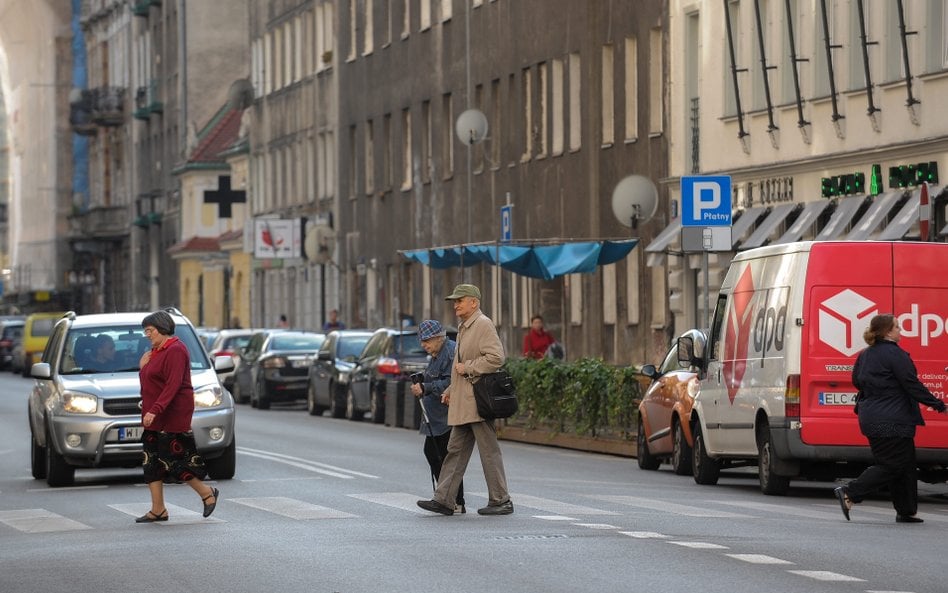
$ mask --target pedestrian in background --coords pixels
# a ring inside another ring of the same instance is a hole
[[[141,323],[152,348],[144,353],[140,360],[140,372],[143,436],[143,472],[151,497],[151,509],[135,521],[139,523],[167,521],[169,517],[163,498],[163,483],[167,478],[186,483],[203,499],[203,517],[207,517],[215,510],[220,491],[201,482],[206,473],[203,460],[197,452],[191,425],[194,408],[194,400],[190,369],[190,358],[187,348],[174,334],[175,322],[167,312],[157,311],[146,316]]]
[[[478,510],[480,515],[505,515],[513,513],[513,505],[509,496],[502,456],[493,420],[485,420],[478,415],[472,384],[479,376],[499,370],[505,361],[504,350],[493,322],[480,309],[481,291],[472,284],[459,284],[445,300],[452,301],[455,314],[460,320],[455,359],[452,367],[450,384],[442,395],[442,401],[448,405],[448,423],[451,427],[447,455],[443,462],[437,487],[431,500],[418,500],[417,505],[426,510],[446,515],[454,515],[454,503],[475,444],[478,449],[488,491],[488,505]]]
[[[329,318],[323,325],[323,331],[328,332],[328,331],[339,330],[345,329],[345,324],[341,322],[338,318],[338,310],[332,309],[329,313]]]
[[[423,320],[419,327],[419,336],[422,345],[429,356],[428,366],[422,375],[420,382],[412,382],[411,393],[419,399],[424,411],[424,418],[420,431],[425,436],[424,453],[429,465],[435,484],[439,478],[443,462],[446,457],[451,430],[448,424],[448,406],[441,401],[442,394],[451,383],[451,367],[455,357],[456,343],[448,337],[441,323],[436,320]],[[462,481],[459,485],[455,500],[454,513],[466,513]]]
[[[290,327],[287,316],[285,314],[281,314],[277,323],[277,327],[281,329],[287,329]]]
[[[875,464],[868,468],[857,478],[833,490],[845,517],[850,520],[850,511],[854,503],[860,503],[870,493],[888,486],[896,513],[896,522],[909,523],[922,523],[922,519],[916,516],[918,503],[916,470],[917,466],[914,439],[917,426],[925,424],[918,404],[923,404],[945,414],[946,404],[933,396],[919,380],[916,368],[908,353],[898,345],[901,336],[899,323],[892,314],[881,314],[873,317],[868,328],[864,333],[864,339],[869,346],[858,355],[852,373],[853,383],[858,391],[856,407],[861,432],[868,438]]]
[[[536,313],[531,320],[531,328],[524,337],[523,342],[523,356],[535,359],[541,359],[546,355],[547,351],[556,341],[553,335],[545,330],[542,316]]]

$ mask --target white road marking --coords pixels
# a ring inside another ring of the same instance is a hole
[[[539,519],[550,521],[575,521],[578,519],[570,517],[558,515],[535,515],[532,517]]]
[[[618,529],[618,527],[613,525],[608,524],[596,523],[574,523],[574,525],[587,528],[601,530],[607,530]]]
[[[238,447],[237,451],[242,454],[250,456],[274,461],[309,471],[338,478],[349,479],[356,477],[363,477],[367,478],[378,479],[378,476],[347,469],[302,458],[261,450],[243,447]]]
[[[255,498],[235,498],[229,499],[231,502],[266,511],[293,519],[302,520],[344,518],[352,518],[356,515],[290,498],[284,497],[259,497]]]
[[[855,520],[860,512],[886,517],[891,522],[895,523],[895,512],[893,508],[886,508],[863,504],[858,504],[853,507],[852,513]],[[948,523],[948,517],[944,517],[927,513],[920,516],[926,521],[944,523]],[[839,505],[825,505],[831,508]]]
[[[821,581],[848,582],[865,582],[865,580],[859,578],[841,574],[828,571],[790,570],[787,572]]]
[[[108,485],[90,485],[86,486],[59,487],[55,488],[35,488],[27,489],[27,492],[58,493],[73,492],[79,490],[94,490],[107,489]]]
[[[614,512],[542,498],[523,494],[511,493],[510,497],[513,503],[515,511],[520,506],[539,510],[554,514],[569,515],[619,515]],[[487,493],[470,493],[476,496],[487,498]]]
[[[755,564],[781,564],[785,565],[794,564],[793,562],[761,554],[725,554],[726,556],[750,563]]]
[[[166,522],[154,522],[158,525],[181,525],[207,523],[222,523],[226,521],[213,517],[204,518],[201,513],[192,510],[188,508],[166,503],[166,508],[170,519]],[[146,502],[141,503],[110,504],[109,507],[126,514],[135,517],[141,516],[147,513],[150,509],[150,504]],[[196,506],[200,508],[200,500],[197,499]],[[221,511],[218,508],[216,512]]]
[[[420,499],[416,494],[412,494],[397,492],[389,493],[375,493],[353,494],[347,495],[353,498],[411,512],[416,514],[429,515],[433,514],[418,507],[416,502]]]
[[[707,542],[672,541],[668,541],[667,543],[689,548],[698,549],[730,549],[726,546]]]
[[[57,514],[45,509],[24,509],[0,511],[0,522],[20,531],[28,533],[43,533],[91,529],[90,526]]]
[[[633,496],[615,495],[593,495],[594,499],[664,512],[683,516],[707,518],[754,518],[749,515],[722,511],[718,511],[706,508],[683,505],[664,501]]]
[[[621,531],[618,533],[632,537],[638,539],[666,539],[671,536],[655,532],[641,531]]]
[[[838,520],[842,518],[840,512],[833,513],[775,504],[749,501],[732,501],[714,500],[713,502],[717,504],[721,504],[756,510],[776,515],[788,515],[823,520]]]

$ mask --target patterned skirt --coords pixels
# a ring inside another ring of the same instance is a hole
[[[158,481],[172,482],[176,481],[183,482],[193,479],[202,479],[207,475],[203,459],[197,451],[193,432],[175,433],[144,430],[142,435],[143,453],[143,470],[146,483]]]

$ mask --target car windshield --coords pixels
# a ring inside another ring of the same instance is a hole
[[[317,351],[326,337],[318,334],[281,334],[274,337],[270,346],[270,350],[286,351],[291,350],[300,350]]]
[[[65,347],[60,363],[60,374],[116,373],[114,372],[138,372],[140,357],[152,347],[140,324],[73,328],[67,334]],[[188,325],[180,324],[175,327],[175,334],[189,350],[191,371],[210,369],[207,358],[197,337]]]
[[[338,343],[336,357],[342,359],[355,360],[363,350],[365,345],[371,336],[367,335],[363,336],[353,336],[340,338]]]
[[[410,334],[401,334],[393,337],[395,352],[402,355],[426,355],[427,353],[422,346],[417,332]]]

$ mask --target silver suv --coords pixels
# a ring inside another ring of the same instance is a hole
[[[142,463],[140,390],[138,363],[141,355],[151,346],[140,325],[147,313],[126,313],[79,315],[69,312],[56,323],[40,362],[32,365],[31,374],[36,380],[28,401],[31,436],[31,468],[34,479],[45,479],[52,488],[73,484],[75,468],[134,467]],[[198,449],[204,457],[210,478],[231,479],[235,472],[235,411],[232,396],[221,385],[217,374],[234,370],[231,357],[216,357],[212,364],[190,322],[176,309],[166,309],[175,321],[175,334],[189,349],[195,404],[192,427]],[[111,339],[115,355],[97,357],[97,347]]]

